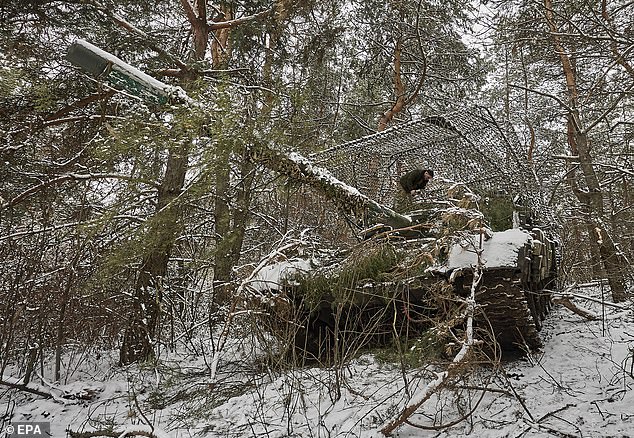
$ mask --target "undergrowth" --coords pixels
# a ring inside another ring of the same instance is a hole
[[[384,347],[376,348],[369,351],[376,359],[379,363],[388,364],[399,364],[408,369],[412,369],[421,367],[433,361],[442,359],[446,350],[447,340],[444,336],[439,336],[433,329],[429,329],[418,336],[413,338],[406,337],[394,339],[392,343]]]

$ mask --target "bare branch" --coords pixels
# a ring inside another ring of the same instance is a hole
[[[628,92],[634,89],[634,81],[630,86],[619,95],[609,107],[605,109],[603,113],[592,122],[585,128],[585,133],[589,132],[596,126],[600,123],[600,121],[607,117],[608,114],[613,111],[622,99],[626,96]]]
[[[383,114],[379,121],[377,131],[384,131],[390,122],[391,122],[395,115],[402,111],[405,106],[405,91],[401,75],[401,68],[402,42],[400,37],[396,43],[394,50],[394,73],[393,75],[394,91],[396,99],[391,108]]]
[[[107,99],[111,97],[115,94],[115,90],[107,90],[98,92],[83,98],[65,107],[46,117],[45,120],[48,122],[58,119],[67,114],[73,110],[85,107],[92,103],[96,101],[103,100]]]
[[[28,386],[29,385],[11,382],[5,381],[7,380],[0,379],[0,385],[6,386],[10,388],[15,389],[26,392],[43,397],[49,399],[55,397],[51,393],[42,391]]]
[[[571,107],[558,97],[552,94],[544,92],[531,88],[519,85],[509,84],[509,87],[518,89],[531,92],[539,95],[553,99],[569,112],[573,111]]]
[[[559,297],[553,298],[553,302],[557,304],[561,304],[562,305],[574,313],[585,318],[589,320],[594,320],[598,319],[598,315],[597,315],[590,311],[582,308],[573,303],[568,297],[563,296]]]

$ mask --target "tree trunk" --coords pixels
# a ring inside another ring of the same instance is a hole
[[[552,0],[544,0],[546,22],[550,30],[554,48],[559,57],[567,87],[569,106],[567,130],[568,134],[568,141],[572,154],[577,155],[584,180],[587,190],[581,190],[573,182],[573,191],[578,200],[586,209],[586,220],[589,231],[590,245],[596,246],[593,253],[600,253],[600,262],[608,279],[611,289],[613,301],[618,302],[624,301],[627,297],[625,289],[624,263],[608,230],[603,225],[604,210],[603,205],[603,195],[600,183],[595,170],[588,141],[588,132],[584,129],[579,111],[577,82],[573,64],[559,37],[560,33],[555,21]]]
[[[239,262],[248,220],[251,197],[251,187],[253,182],[255,170],[253,163],[244,158],[241,167],[241,183],[236,186],[235,207],[231,207],[228,191],[230,187],[229,174],[229,150],[218,155],[218,159],[222,159],[223,167],[217,172],[215,213],[216,225],[216,233],[218,238],[215,256],[214,281],[214,290],[217,303],[228,303],[231,297],[229,287],[233,267]]]
[[[155,215],[151,218],[148,232],[144,238],[144,243],[149,247],[141,263],[135,285],[135,292],[132,315],[129,324],[126,329],[120,352],[120,363],[124,365],[152,358],[154,354],[153,345],[153,340],[156,334],[160,316],[163,286],[163,280],[167,272],[169,257],[175,240],[179,233],[180,228],[178,207],[172,203],[183,189],[188,159],[188,145],[170,147],[164,178],[158,192],[157,206]]]
[[[586,211],[585,218],[589,232],[590,243],[594,248],[592,252],[599,255],[601,259],[596,262],[601,265],[608,280],[614,302],[621,302],[626,300],[627,296],[625,287],[624,260],[617,250],[616,246],[609,231],[603,224],[604,211],[603,200],[603,193],[593,165],[593,161],[589,150],[587,133],[579,128],[580,123],[578,119],[574,124],[574,149],[577,151],[583,176],[587,187],[587,192],[576,188],[573,192]],[[577,118],[576,113],[571,116]]]
[[[208,46],[209,30],[209,26],[207,22],[207,12],[205,0],[194,0],[193,4],[188,0],[181,0],[181,4],[183,7],[188,20],[190,24],[193,36],[193,42],[194,60],[203,60]]]
[[[135,299],[133,305],[133,314],[125,333],[120,353],[120,363],[127,364],[151,358],[154,353],[152,344],[159,324],[163,291],[163,280],[167,272],[169,257],[180,228],[178,208],[171,204],[183,188],[187,167],[189,145],[170,147],[164,178],[158,192],[157,209],[145,241],[149,248],[142,260],[135,286]],[[210,28],[207,22],[207,6],[205,0],[180,0],[192,30],[194,59],[198,61],[204,59],[209,43]],[[229,180],[228,154],[222,156],[217,177],[217,187],[216,218],[223,236],[229,228],[228,203],[226,199]],[[220,268],[224,275],[230,272],[231,266],[226,267],[227,259],[222,259]]]
[[[229,60],[231,52],[229,43],[230,27],[213,30],[214,37],[211,42],[212,64],[213,68],[220,69],[226,66],[228,60]],[[221,16],[218,18],[223,21],[230,21],[235,17],[232,9],[228,4],[220,4],[220,10]]]
[[[251,190],[255,175],[255,167],[253,163],[249,161],[245,150],[242,161],[241,170],[242,181],[238,186],[238,191],[236,199],[236,208],[233,215],[234,223],[233,231],[234,236],[231,251],[232,265],[238,264],[240,258],[249,216],[249,210],[251,199]]]
[[[214,290],[216,303],[227,303],[231,297],[230,285],[233,267],[238,262],[241,252],[248,215],[250,200],[250,191],[252,180],[252,164],[243,162],[240,178],[242,182],[236,188],[231,188],[231,177],[232,155],[235,151],[233,141],[226,142],[222,140],[218,143],[216,154],[215,191],[214,213],[215,221],[216,251],[214,257]],[[219,69],[226,68],[230,55],[229,35],[233,26],[219,27],[213,30],[213,39],[211,43],[212,68]],[[216,20],[227,22],[234,19],[234,12],[230,4],[222,2],[219,6],[219,14]]]

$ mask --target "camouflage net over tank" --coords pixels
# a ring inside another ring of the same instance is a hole
[[[542,226],[550,227],[553,223],[550,209],[545,207],[537,179],[526,158],[527,151],[522,147],[511,127],[498,124],[487,109],[482,107],[474,107],[394,126],[384,131],[369,135],[331,148],[311,156],[314,163],[326,168],[339,179],[356,188],[365,195],[389,207],[394,204],[395,195],[400,189],[398,182],[400,176],[415,168],[432,169],[435,173],[434,182],[427,187],[426,194],[437,199],[446,194],[446,185],[455,182],[463,183],[476,193],[482,195],[510,195],[529,209]]]

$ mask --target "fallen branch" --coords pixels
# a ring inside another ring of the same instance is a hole
[[[529,426],[522,435],[532,428],[538,431],[542,432],[546,432],[551,435],[563,438],[576,438],[580,435],[575,435],[565,432],[559,430],[547,425],[525,421],[528,426]]]
[[[547,418],[565,410],[571,407],[575,407],[578,405],[571,403],[569,403],[564,406],[548,413],[544,415],[537,420],[537,423],[540,423]]]
[[[448,423],[437,425],[428,426],[415,423],[409,420],[406,420],[406,424],[410,425],[410,426],[424,430],[440,430],[449,428],[456,425],[470,417],[477,409],[487,392],[487,388],[482,388],[482,392],[479,399],[473,407],[466,413],[459,418]]]
[[[568,293],[567,290],[561,293],[557,293],[556,291],[550,291],[545,288],[544,292],[552,292],[554,297],[559,297],[576,298],[590,301],[598,303],[609,307],[613,307],[622,310],[628,310],[631,306],[627,304],[621,304],[610,302],[593,297],[587,295],[574,293]]]
[[[4,379],[0,379],[0,385],[6,386],[15,389],[36,395],[49,399],[52,398],[56,398],[52,393],[43,391],[39,389],[34,388],[22,383],[14,382],[10,382]]]
[[[600,319],[598,315],[591,311],[578,306],[571,301],[569,297],[565,296],[553,298],[553,303],[561,305],[572,311],[572,312],[589,320],[595,320]]]
[[[394,237],[398,238],[402,238],[402,233],[413,232],[418,232],[427,231],[431,230],[434,226],[434,224],[428,223],[421,223],[401,228],[392,229],[390,226],[388,230],[383,230],[387,227],[384,224],[379,224],[362,232],[361,235],[367,238],[372,237],[376,239],[389,238]],[[430,241],[435,241],[435,238],[431,238]],[[373,230],[377,234],[371,234]]]
[[[0,385],[39,396],[48,399],[53,399],[54,401],[65,405],[77,403],[77,400],[92,400],[100,389],[97,389],[88,387],[80,390],[71,392],[55,386],[44,379],[38,373],[38,376],[45,385],[49,386],[51,390],[49,391],[39,385],[22,383],[21,379],[17,379],[9,377],[4,377],[0,378]],[[52,390],[58,391],[58,394],[53,392]]]
[[[89,438],[102,436],[107,437],[118,437],[121,435],[119,432],[112,430],[99,430],[87,432],[79,432],[70,430],[66,430],[71,438]]]
[[[554,415],[571,407],[576,407],[576,404],[569,403],[564,406],[546,414],[541,417],[536,421],[535,421],[530,413],[529,414],[531,421],[523,420],[529,427],[522,432],[518,437],[522,436],[528,432],[532,428],[539,430],[545,431],[552,435],[567,438],[574,437],[578,436],[566,433],[543,424],[541,422],[551,416],[567,422],[570,424],[573,424]],[[581,432],[578,428],[580,435]]]
[[[414,401],[407,407],[406,407],[398,418],[380,429],[385,436],[390,436],[395,429],[408,420],[410,416],[442,386],[449,376],[449,370],[446,371],[441,373],[437,373],[437,378],[428,383],[426,387],[413,399]],[[452,365],[456,364],[455,360]]]
[[[71,438],[90,438],[103,436],[105,437],[123,438],[129,436],[144,436],[150,438],[169,438],[169,435],[163,431],[152,426],[144,425],[131,425],[121,430],[107,429],[82,432],[67,430],[68,434]]]
[[[616,308],[622,310],[627,310],[631,309],[631,304],[621,304],[610,302],[584,294],[576,293],[571,291],[591,287],[596,287],[603,284],[606,280],[601,279],[590,283],[579,284],[575,282],[567,286],[563,291],[559,291],[544,289],[543,292],[550,293],[553,297],[576,298],[594,302],[602,305]]]

